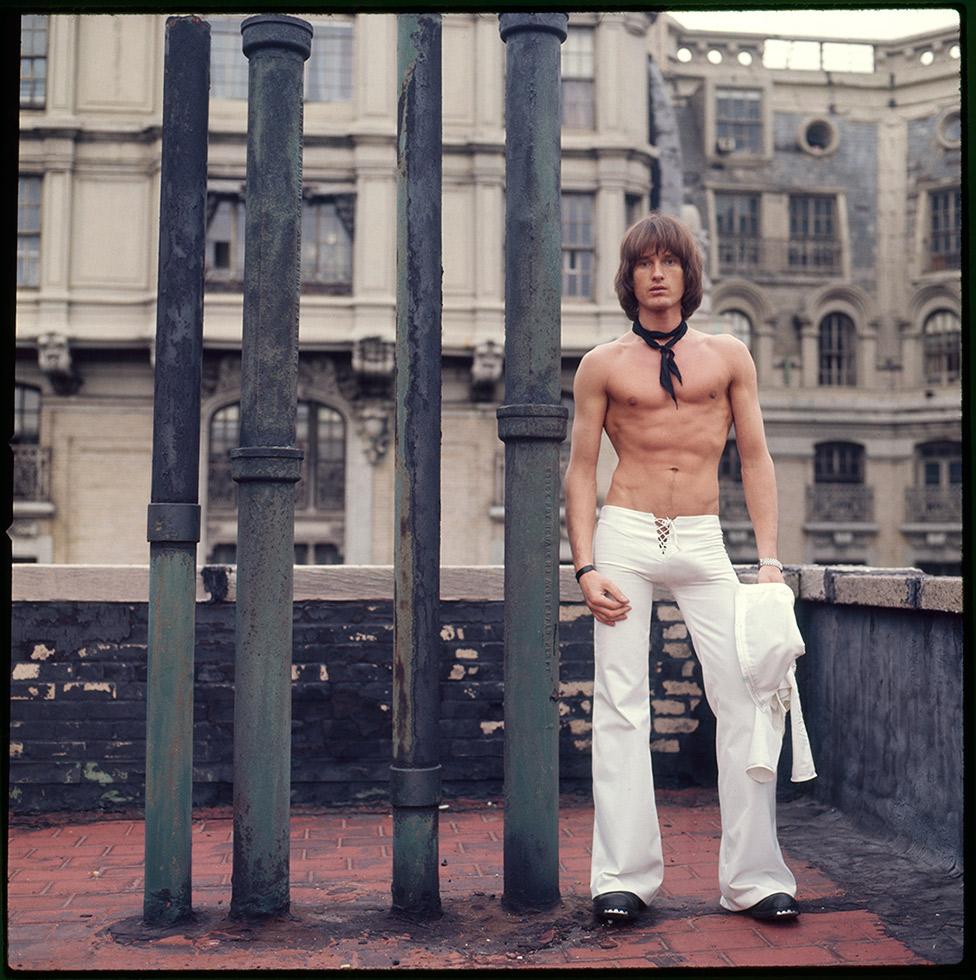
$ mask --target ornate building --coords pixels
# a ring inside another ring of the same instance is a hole
[[[838,71],[826,63],[816,70],[773,66],[764,37],[683,31],[669,16],[573,13],[563,53],[563,390],[570,410],[572,377],[582,353],[626,329],[612,286],[620,239],[629,223],[656,206],[699,222],[712,283],[710,302],[693,325],[736,332],[750,343],[759,371],[767,431],[779,478],[783,560],[917,564],[932,571],[958,571],[960,528],[959,111],[958,36],[951,32],[867,46],[871,70]],[[163,30],[162,15],[23,17],[13,546],[16,560],[116,564],[147,562],[145,516],[149,497]],[[395,314],[396,19],[389,15],[313,17],[316,35],[306,73],[301,330],[298,436],[306,455],[296,491],[296,563],[389,563],[393,548],[392,381]],[[499,563],[503,555],[502,452],[494,412],[502,396],[504,184],[504,50],[493,14],[452,14],[444,17],[443,563]],[[237,444],[245,200],[246,61],[240,51],[239,18],[213,18],[200,501],[205,511],[200,560],[233,562],[237,521],[226,451]],[[721,466],[723,523],[733,558],[754,558],[732,442]],[[606,444],[599,469],[604,493],[614,454]]]

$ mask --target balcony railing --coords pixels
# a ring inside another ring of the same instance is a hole
[[[923,250],[925,271],[930,272],[960,270],[960,232],[947,232],[934,239],[926,239],[923,244]]]
[[[17,501],[40,502],[50,502],[51,449],[34,445],[14,445],[12,449],[14,458],[13,487],[13,499]]]
[[[846,523],[868,523],[874,521],[874,507],[873,488],[862,484],[825,484],[813,484],[807,487],[807,522]]]
[[[784,274],[788,273],[811,274],[837,274],[841,273],[842,243],[836,240],[806,239],[773,239],[720,235],[718,243],[719,274],[751,273]]]
[[[719,488],[720,521],[736,522],[749,521],[749,516],[746,504],[744,488],[741,483],[720,481]]]
[[[905,511],[907,523],[961,523],[962,503],[961,487],[908,487],[905,492]]]

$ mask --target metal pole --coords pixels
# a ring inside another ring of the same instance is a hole
[[[561,227],[560,222],[560,44],[566,38],[568,15],[558,13],[500,15],[500,33],[507,46],[506,113],[506,277],[505,404],[497,410],[499,436],[505,443],[505,623],[504,678],[505,752],[504,905],[520,912],[548,908],[559,902],[558,859],[558,599],[559,443],[565,436],[567,412],[560,400]]]
[[[169,17],[166,22],[165,45],[151,501],[148,510],[148,539],[150,543],[149,614],[148,618],[144,922],[154,925],[170,924],[191,916],[191,833],[196,550],[200,535],[200,509],[197,503],[205,240],[210,44],[210,25],[196,17]]]
[[[234,829],[231,915],[235,918],[285,914],[289,906],[289,833],[294,524],[294,484],[299,479],[302,453],[295,445],[300,278],[303,70],[311,49],[312,27],[306,21],[283,15],[256,15],[242,21],[243,51],[249,60],[244,297],[242,360],[241,447],[231,451],[233,479],[238,482],[238,522],[234,747]]]
[[[397,200],[397,303],[395,481],[395,614],[393,700],[393,764],[391,768],[391,799],[393,806],[393,858],[392,909],[421,917],[440,914],[438,866],[438,805],[441,793],[439,754],[439,612],[441,352],[441,20],[440,14],[398,15],[398,72],[399,86]]]

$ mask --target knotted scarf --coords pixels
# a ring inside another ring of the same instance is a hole
[[[636,320],[633,324],[632,330],[652,348],[661,352],[660,382],[662,386],[674,400],[676,409],[678,405],[671,378],[672,374],[677,378],[678,382],[683,384],[680,372],[675,362],[675,355],[672,349],[675,344],[684,336],[688,329],[687,323],[682,319],[678,326],[669,332],[655,331],[650,331],[645,328]],[[663,344],[657,342],[664,340]]]

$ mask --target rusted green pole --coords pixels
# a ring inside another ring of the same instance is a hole
[[[311,48],[312,28],[306,21],[283,15],[256,15],[242,21],[243,50],[249,61],[243,340],[242,349],[241,447],[231,451],[233,477],[238,483],[238,522],[234,747],[234,828],[231,915],[237,917],[280,915],[289,909],[289,833],[294,524],[294,484],[299,479],[302,451],[294,446],[296,435],[302,160],[303,70]]]
[[[559,443],[565,436],[567,412],[560,400],[561,213],[560,208],[560,45],[567,35],[567,14],[500,14],[500,34],[507,47],[506,110],[506,197],[505,404],[497,410],[499,436],[505,443],[505,574],[504,679],[505,750],[504,905],[518,911],[543,910],[559,902],[558,833],[558,601]]]
[[[165,29],[162,146],[151,498],[147,516],[150,553],[147,671],[144,920],[149,925],[168,925],[191,916],[191,832],[196,550],[200,535],[198,476],[205,236],[210,44],[210,24],[195,17],[169,17]]]
[[[393,805],[393,910],[417,916],[440,914],[438,867],[438,806],[440,799],[439,729],[439,626],[441,347],[441,18],[439,14],[398,15],[398,69],[399,87],[397,198],[397,297],[395,483],[395,614],[393,695],[393,764],[391,768],[391,801]]]

